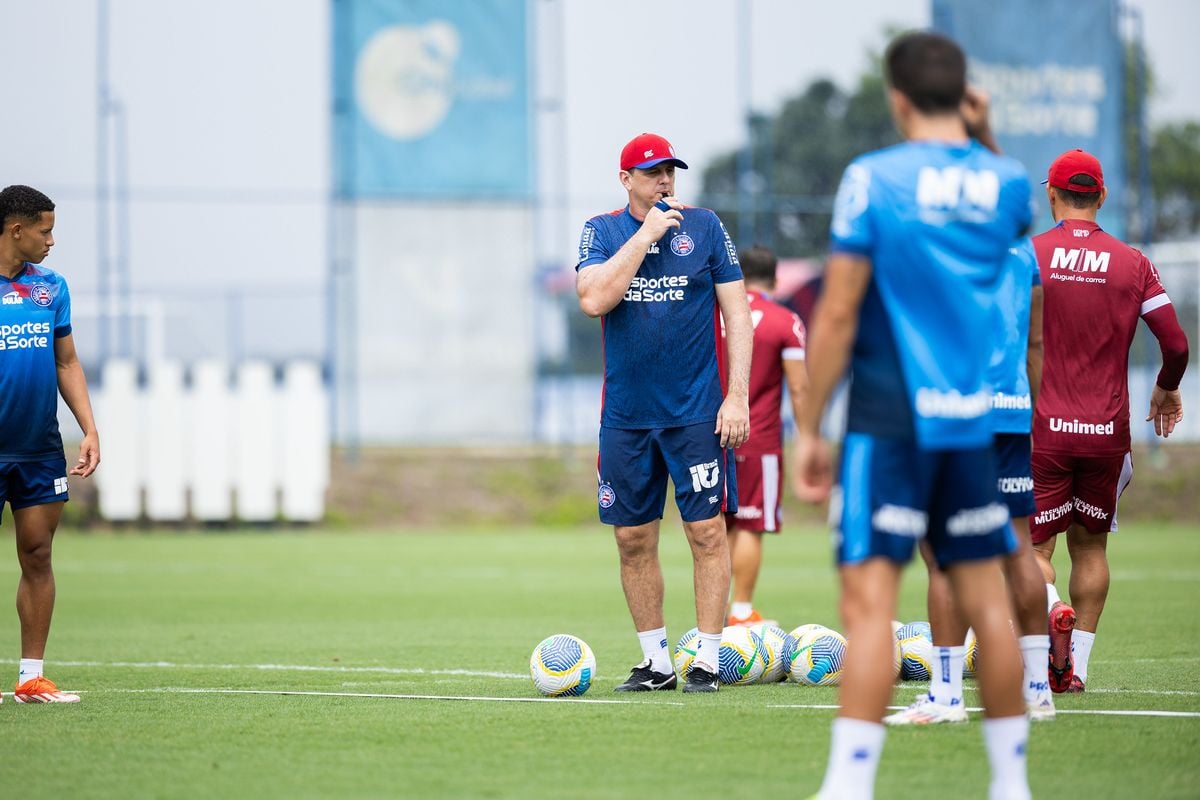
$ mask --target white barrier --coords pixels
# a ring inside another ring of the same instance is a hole
[[[189,383],[180,363],[165,361],[147,366],[144,384],[139,382],[137,365],[127,361],[111,361],[104,365],[100,384],[92,389],[103,462],[96,474],[101,517],[117,522],[145,518],[160,522],[241,520],[246,522],[317,521],[323,517],[330,476],[330,443],[327,394],[318,365],[308,361],[286,364],[283,381],[277,386],[273,367],[265,362],[245,362],[232,371],[223,362],[205,361],[192,366]]]

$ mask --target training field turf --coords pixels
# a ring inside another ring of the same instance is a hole
[[[56,547],[58,601],[47,670],[62,688],[83,694],[79,706],[0,706],[0,736],[8,756],[0,764],[0,798],[76,798],[529,797],[568,798],[809,796],[822,776],[837,690],[783,685],[724,688],[717,696],[662,693],[632,697],[611,692],[640,656],[620,590],[615,549],[607,529],[448,531],[403,534],[302,532],[60,534]],[[1085,695],[1058,697],[1059,720],[1033,726],[1028,764],[1037,797],[1172,798],[1200,797],[1200,540],[1194,527],[1127,524],[1111,543],[1112,587]],[[984,797],[987,777],[978,713],[967,726],[890,731],[880,769],[877,797]],[[805,622],[838,624],[827,537],[823,530],[794,528],[768,544],[757,604],[789,629]],[[556,632],[576,633],[596,652],[598,679],[582,700],[532,701],[527,659],[539,639]],[[664,525],[668,634],[674,640],[693,624],[690,562],[681,531]],[[16,613],[9,608],[0,627],[0,676],[8,696],[19,652]],[[922,571],[909,570],[898,617],[925,620]],[[9,597],[18,569],[11,555],[0,564]],[[897,690],[896,704],[909,702],[920,684],[905,684]],[[1065,545],[1056,562],[1065,574]]]

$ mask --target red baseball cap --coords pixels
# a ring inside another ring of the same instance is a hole
[[[687,164],[676,157],[674,150],[670,143],[663,137],[652,133],[643,133],[626,144],[622,150],[620,161],[620,170],[627,171],[635,168],[642,169],[648,169],[662,162],[670,161],[682,169],[688,169]]]
[[[1102,167],[1097,158],[1081,149],[1075,149],[1064,152],[1050,166],[1047,179],[1043,182],[1053,187],[1080,193],[1098,193],[1104,186]],[[1095,186],[1071,182],[1073,178],[1079,175],[1085,175],[1095,180]]]

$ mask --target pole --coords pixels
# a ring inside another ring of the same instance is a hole
[[[98,338],[99,361],[102,366],[111,356],[110,326],[111,269],[109,233],[110,229],[109,158],[108,118],[110,111],[110,96],[108,70],[109,6],[107,0],[97,0],[96,90],[97,94],[96,121],[96,239],[97,283],[99,291]]]
[[[738,15],[736,28],[737,76],[738,103],[746,133],[746,141],[738,153],[736,171],[738,206],[738,247],[747,247],[754,243],[756,236],[756,222],[750,183],[754,178],[754,133],[751,118],[751,67],[750,44],[751,11],[750,0],[740,0],[737,11]]]

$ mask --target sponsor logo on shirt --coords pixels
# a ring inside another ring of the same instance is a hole
[[[1073,236],[1076,238],[1086,238],[1090,236],[1091,231],[1086,229],[1073,229]]]
[[[946,522],[946,529],[949,535],[953,537],[978,536],[987,534],[998,528],[1007,524],[1009,520],[1009,514],[1006,506],[999,503],[992,503],[986,506],[964,509],[953,514]]]
[[[0,351],[49,347],[50,322],[29,322],[13,325],[0,325]]]
[[[659,246],[658,242],[654,242],[649,246],[647,250],[647,254],[659,254],[660,252]]]
[[[682,301],[685,297],[684,287],[688,286],[688,275],[672,275],[655,278],[647,278],[639,276],[635,276],[624,296],[625,301],[646,302]]]
[[[990,393],[981,391],[970,395],[963,395],[956,390],[945,392],[938,389],[925,387],[918,390],[916,394],[916,411],[920,416],[929,418],[968,419],[983,416],[989,412],[992,406],[992,398]]]
[[[973,221],[986,221],[993,217],[998,206],[1000,183],[998,174],[992,170],[971,170],[956,166],[938,168],[926,165],[918,174],[916,196],[922,220],[928,223],[943,222],[951,218]]]
[[[32,286],[30,290],[30,299],[37,305],[43,307],[49,306],[53,301],[53,295],[48,285],[39,283]]]
[[[2,305],[17,305],[23,303],[23,297],[14,290],[2,296]]]
[[[1083,248],[1069,249],[1057,246],[1052,254],[1049,267],[1052,271],[1051,280],[1074,282],[1097,283],[1107,283],[1106,278],[1096,276],[1094,273],[1108,273],[1111,254],[1106,251],[1094,251]]]
[[[1030,410],[1032,406],[1031,398],[1029,394],[1019,395],[1009,395],[1002,392],[996,392],[992,398],[992,408],[1003,410]]]
[[[579,248],[579,262],[587,260],[596,235],[596,229],[590,225],[585,225],[581,237]]]
[[[1054,432],[1060,432],[1084,435],[1112,435],[1114,431],[1114,421],[1110,420],[1106,424],[1081,422],[1077,419],[1067,421],[1057,417],[1050,417],[1049,422],[1049,429]]]

